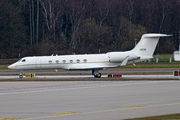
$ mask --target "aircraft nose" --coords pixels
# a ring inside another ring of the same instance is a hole
[[[16,69],[16,65],[12,64],[13,65],[8,66],[9,69]]]

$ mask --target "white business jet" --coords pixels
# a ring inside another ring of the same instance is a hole
[[[59,55],[53,56],[43,56],[25,57],[21,59],[17,62],[7,67],[10,69],[19,70],[21,70],[21,73],[19,77],[22,78],[23,76],[23,71],[28,70],[52,69],[56,69],[77,70],[92,70],[92,75],[94,75],[94,77],[99,78],[101,77],[101,73],[99,71],[106,68],[112,68],[121,66],[125,66],[129,64],[133,64],[153,58],[153,54],[155,50],[157,44],[160,37],[165,37],[170,36],[172,35],[160,34],[144,34],[141,39],[140,41],[132,50],[123,52],[109,52],[105,54],[93,54],[73,55],[63,55],[57,56]]]

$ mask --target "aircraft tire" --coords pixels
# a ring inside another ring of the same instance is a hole
[[[19,75],[19,78],[22,79],[23,77],[23,75]]]
[[[101,73],[94,75],[96,79],[97,78],[101,78]]]

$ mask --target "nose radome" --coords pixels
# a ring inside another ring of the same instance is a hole
[[[12,67],[12,65],[10,65],[9,64],[8,69],[11,69]]]
[[[15,69],[16,67],[17,66],[13,64],[7,67],[10,69]]]

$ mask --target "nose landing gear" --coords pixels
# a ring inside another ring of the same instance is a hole
[[[22,79],[23,77],[24,71],[21,71],[20,75],[19,73],[19,78]]]

